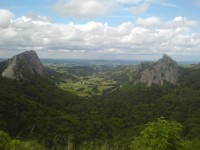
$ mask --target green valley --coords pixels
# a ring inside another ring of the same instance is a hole
[[[107,66],[91,65],[87,66],[79,65],[51,64],[47,64],[46,67],[60,74],[62,74],[62,80],[60,80],[57,84],[58,87],[65,91],[67,91],[83,97],[88,97],[105,94],[108,93],[117,87],[123,84],[123,80],[116,79],[121,77],[123,78],[122,74],[126,74],[127,72],[121,69],[119,69],[119,66]],[[114,75],[117,78],[113,78]],[[128,77],[126,77],[126,80],[128,80]]]

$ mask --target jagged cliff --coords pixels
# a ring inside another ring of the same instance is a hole
[[[43,76],[44,74],[44,70],[43,66],[38,57],[35,51],[31,50],[32,51],[27,51],[12,57],[12,58],[4,62],[1,62],[0,68],[1,70],[1,76],[10,79],[25,79],[31,77],[35,77],[38,75]]]
[[[156,62],[154,64],[153,62],[147,63],[143,63],[139,64],[130,77],[130,81],[134,83],[134,84],[141,83],[145,83],[148,85],[146,86],[151,86],[153,83],[162,85],[165,81],[170,82],[168,83],[176,84],[178,80],[179,74],[179,67],[177,63],[170,57],[168,55],[164,54],[163,57]]]

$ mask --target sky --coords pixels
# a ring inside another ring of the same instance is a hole
[[[200,61],[200,0],[33,0],[0,0],[0,58],[8,58],[27,50],[35,50],[38,54],[40,58],[69,59],[110,59],[149,60],[156,60],[166,53],[176,60],[181,61]]]

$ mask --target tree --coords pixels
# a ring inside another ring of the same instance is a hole
[[[183,150],[190,149],[190,143],[183,139],[182,135],[183,127],[182,125],[174,121],[168,121],[163,118],[158,118],[157,121],[153,122],[147,123],[146,127],[141,133],[141,135],[135,138],[131,145],[131,149],[134,150]]]
[[[9,143],[11,139],[9,135],[3,131],[0,131],[0,150],[5,150],[7,148],[8,144]]]

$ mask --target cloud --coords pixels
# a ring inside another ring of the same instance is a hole
[[[118,2],[124,4],[130,3],[135,4],[137,4],[143,1],[144,0],[115,0]]]
[[[138,6],[135,6],[131,7],[131,11],[134,15],[146,12],[149,8],[150,6],[150,4],[145,2],[145,3],[142,4]]]
[[[101,16],[104,16],[112,12],[114,9],[119,8],[123,8],[133,13],[133,14],[137,14],[146,12],[150,6],[150,4],[146,2],[148,0],[83,0],[60,0],[55,4],[54,9],[55,11],[64,16],[71,16],[81,18],[89,18]]]
[[[153,26],[151,27],[155,26],[154,27],[161,25],[161,22],[159,18],[157,17],[151,17],[144,19],[140,18],[136,20],[136,23],[139,25],[144,27],[148,27]]]
[[[172,20],[166,21],[164,22],[159,19],[161,18],[155,17],[149,17],[144,19],[142,18],[137,19],[136,21],[137,25],[142,26],[140,27],[151,28],[159,28],[168,29],[185,28],[192,28],[196,26],[197,26],[197,22],[192,20],[187,19],[186,17],[178,16],[176,17]]]
[[[9,11],[10,10],[0,9],[0,19],[1,17],[0,22],[0,28],[7,28],[10,24],[11,19],[15,16]]]
[[[64,0],[61,0],[55,5],[54,9],[59,13],[62,15],[67,16],[73,16],[81,18],[89,18],[98,16],[102,16],[110,12],[110,10],[117,4],[113,2],[115,1],[113,0],[83,0],[85,1],[79,0],[67,0],[69,1]]]
[[[155,0],[151,0],[149,1],[156,5],[167,7],[176,8],[181,8],[181,6],[173,3],[171,2],[163,1]]]
[[[192,29],[198,24],[193,20],[180,16],[179,16],[167,21],[164,21],[157,17],[142,18],[138,19],[134,22],[126,22],[116,26],[111,26],[107,23],[91,22],[84,24],[73,24],[75,23],[61,24],[52,22],[47,17],[41,16],[30,17],[26,16],[21,16],[23,17],[10,19],[11,17],[7,17],[8,19],[1,20],[1,25],[5,25],[0,30],[0,51],[4,52],[4,56],[11,54],[11,50],[13,53],[33,49],[39,52],[43,57],[72,58],[125,58],[131,58],[137,55],[160,54],[164,53],[182,55],[200,55],[200,33],[192,32]]]

